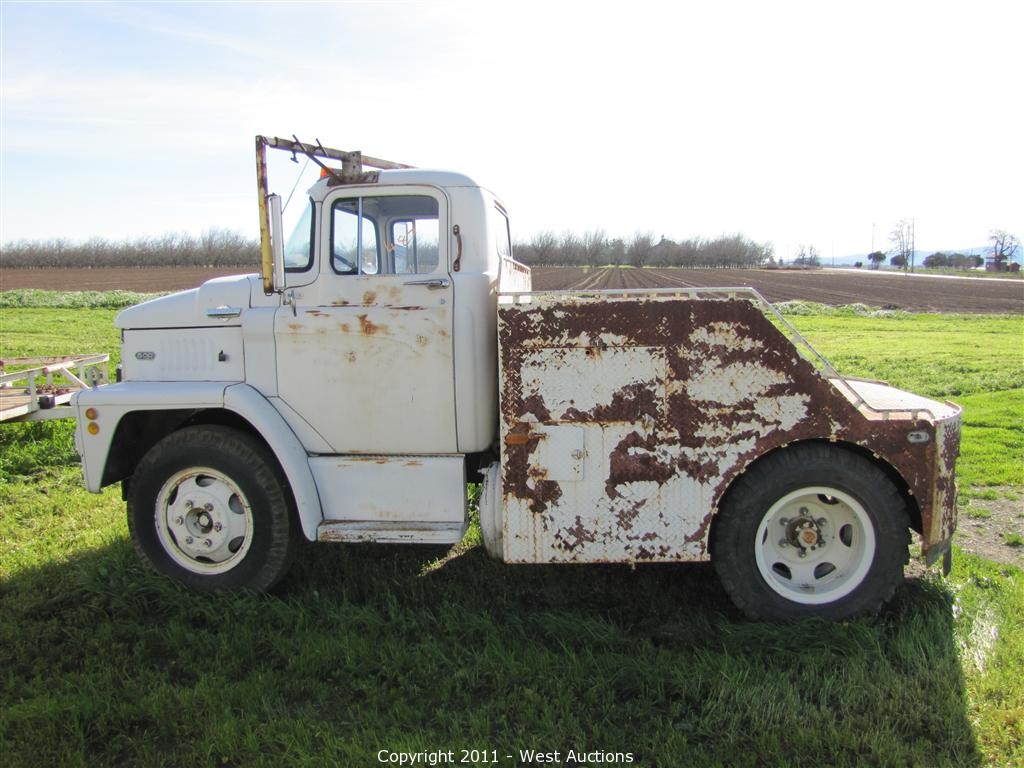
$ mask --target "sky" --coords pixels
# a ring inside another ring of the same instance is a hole
[[[0,243],[26,239],[119,239],[176,232],[197,234],[215,228],[258,236],[253,141],[255,134],[291,136],[423,167],[462,171],[497,193],[510,209],[515,239],[526,240],[539,232],[604,230],[612,238],[646,232],[675,239],[737,233],[774,245],[777,256],[790,259],[801,245],[814,245],[823,257],[889,249],[889,233],[899,219],[914,219],[918,251],[983,246],[994,228],[1024,236],[1023,2],[709,2],[449,2],[220,3],[0,2],[0,8]],[[271,182],[287,195],[297,169],[278,166]]]

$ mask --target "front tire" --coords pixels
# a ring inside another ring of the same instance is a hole
[[[264,445],[244,432],[224,426],[203,425],[184,428],[160,440],[139,462],[131,482],[127,501],[129,530],[137,552],[155,570],[200,591],[248,589],[265,592],[284,576],[293,558],[297,541],[284,478],[275,460]]]
[[[869,459],[835,445],[810,444],[784,449],[766,457],[738,479],[726,497],[712,530],[711,545],[712,559],[721,582],[737,606],[751,619],[790,620],[813,615],[837,620],[864,613],[876,613],[902,582],[904,565],[908,562],[909,524],[904,501],[885,473]]]

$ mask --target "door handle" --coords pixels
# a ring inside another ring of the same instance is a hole
[[[215,308],[207,309],[206,314],[209,318],[225,319],[237,317],[241,314],[241,308],[237,307],[220,306]]]
[[[449,288],[450,284],[450,280],[447,278],[435,278],[433,279],[428,279],[404,282],[404,285],[410,286],[413,285],[418,285],[425,286],[433,290]]]

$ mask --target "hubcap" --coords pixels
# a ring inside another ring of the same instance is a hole
[[[210,575],[226,572],[242,561],[251,544],[252,514],[249,502],[231,478],[216,470],[203,467],[184,470],[175,474],[164,483],[157,496],[155,513],[158,538],[165,550],[176,563],[195,573]]]
[[[787,494],[770,507],[759,525],[755,546],[755,557],[760,574],[771,589],[787,599],[801,604],[816,605],[835,601],[851,593],[865,578],[873,561],[875,549],[874,527],[863,505],[850,495],[831,487],[809,487]]]

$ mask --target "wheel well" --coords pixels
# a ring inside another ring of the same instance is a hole
[[[868,449],[855,443],[841,442],[833,443],[827,440],[803,440],[774,449],[760,456],[745,467],[744,472],[751,470],[764,460],[780,451],[788,450],[801,445],[816,444],[831,444],[867,459],[880,469],[894,485],[900,493],[905,502],[906,511],[912,527],[916,532],[921,533],[922,529],[922,519],[921,512],[915,497],[911,495],[909,485],[899,472],[891,465]],[[724,508],[728,503],[729,495],[741,475],[732,479],[728,488],[719,500],[718,509]]]
[[[139,461],[155,444],[168,435],[185,427],[204,424],[228,426],[249,434],[266,445],[262,435],[247,421],[236,413],[223,409],[207,409],[203,410],[181,409],[175,410],[134,411],[128,413],[120,420],[112,440],[102,480],[103,486],[128,479],[132,476]],[[274,455],[272,448],[269,454]]]

